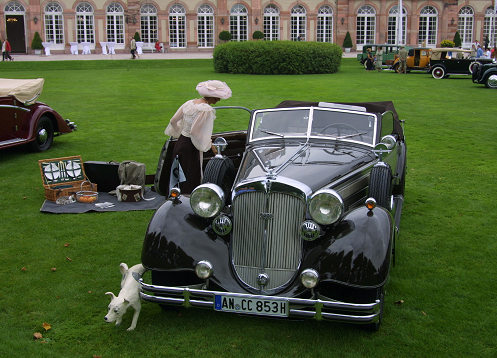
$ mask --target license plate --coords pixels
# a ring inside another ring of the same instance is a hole
[[[254,297],[241,297],[225,295],[215,295],[215,303],[214,307],[217,311],[241,313],[269,316],[282,317],[287,317],[289,309],[288,301],[285,299],[269,299]]]

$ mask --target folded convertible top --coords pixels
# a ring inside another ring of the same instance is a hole
[[[44,82],[44,78],[32,79],[6,79],[0,78],[0,96],[7,96],[12,95],[17,99],[25,104],[28,104],[35,101],[40,95],[43,89]]]

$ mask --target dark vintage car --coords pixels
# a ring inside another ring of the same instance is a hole
[[[206,308],[222,312],[259,315],[275,317],[311,318],[364,324],[377,330],[382,317],[385,287],[393,260],[403,201],[406,170],[406,147],[402,127],[392,102],[359,103],[349,104],[285,101],[275,108],[251,110],[248,131],[217,134],[215,143],[227,141],[227,147],[223,154],[205,158],[204,182],[189,195],[181,195],[178,189],[172,187],[170,199],[157,210],[149,224],[142,248],[142,263],[151,273],[151,282],[140,279],[142,299],[163,305]],[[164,147],[156,175],[156,190],[167,195],[174,140],[169,140]]]
[[[488,88],[497,89],[497,66],[496,62],[491,64],[480,64],[476,65],[472,74],[472,79],[474,83],[484,84]]]
[[[0,149],[27,144],[35,151],[45,151],[51,147],[55,135],[71,132],[76,129],[76,125],[68,120],[64,120],[57,112],[47,105],[36,101],[42,91],[44,83],[44,79],[40,78],[38,79],[0,79]]]
[[[492,63],[493,59],[471,57],[471,51],[458,48],[436,48],[432,50],[430,61],[430,66],[429,70],[435,79],[440,79],[447,78],[451,75],[471,75],[475,66],[479,63]]]

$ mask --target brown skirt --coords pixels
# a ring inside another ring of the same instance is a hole
[[[194,146],[190,138],[181,135],[176,142],[173,152],[173,158],[178,156],[180,164],[186,178],[186,181],[180,183],[180,189],[183,194],[190,194],[197,186],[201,184],[201,177],[200,154],[199,150]]]

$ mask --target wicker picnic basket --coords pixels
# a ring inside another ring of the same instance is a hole
[[[45,199],[52,201],[56,201],[59,197],[72,195],[82,191],[88,191],[97,192],[97,184],[91,183],[86,176],[83,163],[81,156],[70,156],[66,157],[40,160],[38,161],[45,192]]]

